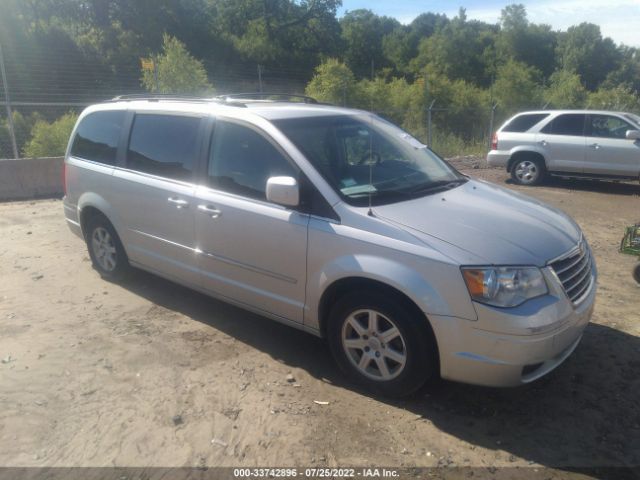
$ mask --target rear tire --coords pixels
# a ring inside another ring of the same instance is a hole
[[[429,381],[437,377],[438,367],[437,344],[427,320],[421,312],[417,312],[400,299],[383,291],[372,291],[355,291],[340,298],[331,310],[328,322],[328,340],[333,355],[338,365],[351,380],[376,393],[391,397],[404,397],[412,394]]]
[[[130,268],[127,256],[123,246],[114,228],[107,218],[102,215],[94,215],[86,221],[85,238],[89,253],[93,266],[103,278],[110,280],[121,280],[128,272]]]
[[[639,284],[640,284],[640,263],[638,263],[634,268],[632,272],[633,277],[635,281]]]
[[[517,184],[529,186],[538,185],[542,182],[546,174],[546,169],[543,161],[539,158],[528,156],[521,156],[513,162],[510,173],[511,173],[511,177]]]

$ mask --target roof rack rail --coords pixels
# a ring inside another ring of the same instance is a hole
[[[126,94],[124,95],[119,95],[108,101],[114,102],[121,101],[144,100],[152,101],[169,100],[181,101],[204,102],[210,102],[215,99],[192,95],[161,94]]]
[[[298,99],[302,101],[302,103],[315,104],[319,103],[316,99],[309,96],[298,94],[276,93],[271,93],[254,92],[250,93],[243,93],[220,95],[213,99],[229,102],[241,102],[244,100],[254,100],[270,102],[284,101],[280,99]]]

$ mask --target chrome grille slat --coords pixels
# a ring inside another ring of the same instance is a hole
[[[550,264],[560,281],[567,296],[574,304],[581,299],[588,290],[591,285],[592,259],[588,246],[582,241],[577,248],[558,260],[551,262]]]
[[[574,282],[570,284],[572,286],[570,286],[566,283],[564,283],[565,289],[568,293],[574,290],[585,278],[589,273],[590,275],[590,269],[584,269],[584,270],[579,278]]]
[[[563,278],[564,273],[571,269],[565,269],[562,273],[556,272],[559,277],[563,283],[563,284],[569,281],[574,278],[581,273],[586,265],[590,259],[588,255],[586,255],[578,262],[574,263],[573,267],[578,266],[567,278]]]
[[[568,270],[570,270],[570,269],[581,261],[582,261],[584,257],[580,257],[578,256],[574,262],[569,265],[558,270],[556,270],[556,274],[559,276]]]
[[[583,285],[578,291],[574,292],[573,297],[577,300],[581,299],[584,293],[587,291],[591,284],[591,282],[590,278],[587,278],[583,283]]]

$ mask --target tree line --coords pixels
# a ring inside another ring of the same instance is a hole
[[[426,11],[407,25],[364,9],[349,11],[338,19],[339,0],[3,0],[0,5],[0,39],[7,61],[8,83],[20,98],[39,98],[74,101],[81,95],[93,101],[117,94],[147,90],[177,93],[210,94],[257,89],[260,72],[267,72],[269,86],[311,94],[320,100],[378,111],[424,139],[428,106],[434,105],[435,144],[440,143],[443,149],[458,150],[481,143],[488,134],[488,119],[495,106],[498,122],[518,110],[533,108],[597,108],[640,111],[640,49],[618,44],[603,35],[596,24],[583,23],[561,31],[529,21],[523,4],[505,6],[496,24],[469,19],[462,7],[454,18]],[[19,119],[30,129],[54,119],[42,118],[31,112]],[[141,59],[151,59],[156,66],[155,72],[141,69]],[[24,133],[23,151],[34,137]],[[38,153],[34,146],[27,154]]]

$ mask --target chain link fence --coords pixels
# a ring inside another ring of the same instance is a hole
[[[146,93],[141,84],[142,71],[139,64],[120,66],[118,71],[106,71],[104,65],[96,60],[95,66],[90,62],[66,63],[68,70],[63,78],[54,75],[44,83],[51,86],[35,88],[25,75],[39,77],[38,85],[52,71],[51,66],[55,59],[32,58],[26,53],[16,57],[4,57],[0,89],[0,158],[22,158],[63,155],[69,134],[77,116],[86,106],[124,94]],[[446,157],[470,154],[484,156],[490,144],[492,133],[500,121],[504,120],[496,107],[460,109],[438,102],[436,98],[425,105],[410,105],[407,109],[377,108],[374,104],[367,109],[402,127],[435,151]],[[218,94],[248,92],[303,93],[310,79],[308,72],[291,68],[241,64],[225,69],[216,69],[215,65],[204,65]],[[340,103],[349,107],[359,107],[345,95]],[[386,105],[382,98],[379,105]]]

